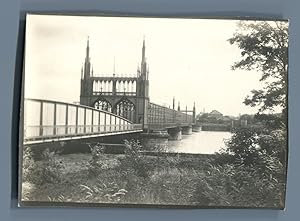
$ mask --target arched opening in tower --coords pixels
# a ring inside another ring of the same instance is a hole
[[[120,116],[125,118],[133,122],[135,121],[135,106],[131,101],[126,98],[121,100],[115,105],[114,109],[114,113],[115,113]]]
[[[103,99],[98,99],[94,104],[94,108],[101,110],[108,111],[108,112],[112,112],[112,106],[107,100]]]

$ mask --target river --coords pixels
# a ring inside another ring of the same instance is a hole
[[[201,132],[196,132],[191,135],[182,135],[182,140],[178,141],[169,141],[168,144],[168,152],[180,152],[198,154],[212,154],[218,151],[223,147],[225,147],[225,145],[224,141],[232,136],[233,135],[229,132],[225,132],[207,131],[199,131]]]

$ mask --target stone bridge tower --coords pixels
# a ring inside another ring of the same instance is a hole
[[[137,68],[137,73],[130,76],[118,75],[114,73],[104,76],[102,74],[98,75],[94,75],[90,57],[90,50],[89,39],[87,39],[86,54],[84,64],[81,70],[81,81],[80,100],[80,104],[112,112],[130,120],[135,123],[140,123],[146,126],[147,124],[147,115],[149,104],[149,67],[146,60],[146,51],[145,40],[143,40],[141,65]]]

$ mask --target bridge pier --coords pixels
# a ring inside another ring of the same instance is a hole
[[[142,146],[143,150],[152,151],[163,151],[167,148],[168,140],[169,135],[168,135],[167,131],[153,131],[155,132],[145,133],[141,133],[140,136],[139,140]]]
[[[182,135],[191,135],[192,133],[192,126],[184,126],[186,127],[182,127]]]
[[[202,130],[201,126],[197,125],[193,125],[192,128],[192,132],[200,132]]]
[[[168,129],[169,139],[170,140],[181,140],[182,138],[182,128],[180,127],[174,127],[176,128],[172,128]]]

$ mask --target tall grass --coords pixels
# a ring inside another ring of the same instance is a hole
[[[117,203],[171,205],[218,206],[253,207],[282,207],[284,196],[284,166],[279,159],[276,154],[269,154],[264,151],[260,154],[255,155],[256,165],[245,163],[244,157],[238,157],[231,153],[223,153],[209,159],[181,155],[173,156],[166,155],[148,156],[142,154],[140,143],[133,141],[126,141],[125,154],[111,156],[114,160],[113,164],[108,160],[109,155],[104,154],[103,147],[98,144],[91,146],[91,157],[87,171],[81,171],[77,178],[67,184],[60,180],[63,169],[53,153],[46,151],[42,169],[37,169],[37,162],[32,161],[29,153],[24,155],[24,163],[25,179],[40,186],[39,194],[44,195],[44,199],[54,201],[66,201],[100,203]],[[38,177],[43,179],[43,185],[38,181]]]

